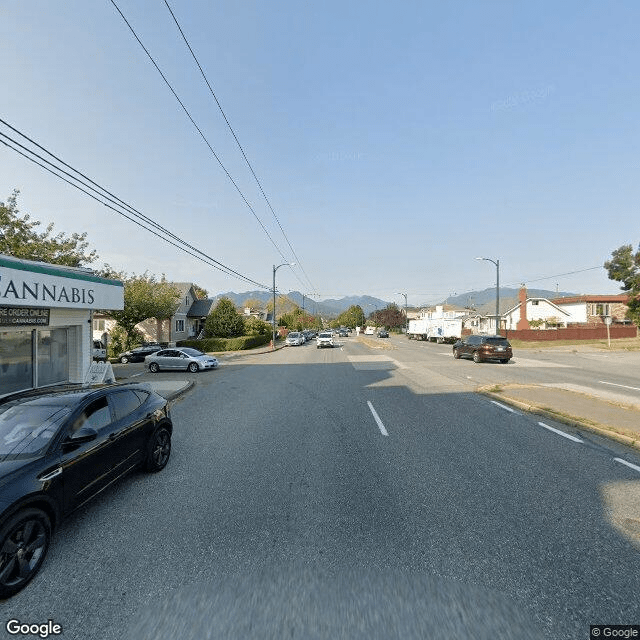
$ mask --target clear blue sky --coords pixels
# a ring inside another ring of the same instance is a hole
[[[222,2],[171,0],[172,7],[249,158],[304,270],[280,268],[277,288],[335,297],[364,293],[403,303],[397,292],[407,292],[413,305],[495,285],[495,267],[473,259],[480,255],[501,260],[501,283],[584,293],[617,293],[620,287],[598,268],[619,245],[640,242],[639,2],[497,2],[262,1]],[[271,286],[272,266],[284,261],[203,142],[109,0],[5,0],[0,3],[0,117],[203,251],[260,283]],[[18,187],[20,209],[63,232],[86,231],[102,262],[130,272],[149,271],[176,281],[195,281],[213,294],[255,288],[222,274],[162,242],[0,145],[0,201]],[[287,260],[295,260],[241,156],[168,11],[163,0],[115,0],[166,75]]]

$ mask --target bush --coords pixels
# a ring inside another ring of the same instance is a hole
[[[249,349],[264,345],[269,343],[271,339],[270,335],[243,336],[232,338],[212,338],[185,340],[177,342],[177,346],[196,348],[204,352],[236,351]]]

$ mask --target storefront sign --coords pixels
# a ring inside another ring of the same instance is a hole
[[[14,307],[0,307],[0,326],[49,326],[50,308]]]
[[[57,266],[18,260],[0,255],[0,305],[27,305],[37,307],[89,309],[124,309],[124,288],[122,282],[98,277],[89,271],[65,269]]]

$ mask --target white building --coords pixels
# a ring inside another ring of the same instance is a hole
[[[20,390],[67,382],[82,383],[87,376],[92,360],[92,313],[94,309],[124,309],[123,282],[97,277],[91,269],[67,267],[18,259],[0,254],[0,395]]]

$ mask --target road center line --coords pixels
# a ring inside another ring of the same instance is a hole
[[[628,462],[620,458],[614,458],[614,461],[616,461],[629,467],[639,472],[640,472],[640,467],[631,463]]]
[[[489,401],[491,402],[499,407],[508,411],[512,413],[518,413],[518,412],[511,408],[501,403],[494,400]]]
[[[583,441],[576,437],[554,428],[542,422],[538,422],[539,425],[557,434],[562,436],[575,442],[582,443]]]
[[[388,432],[386,430],[384,425],[370,401],[367,401],[370,410],[383,436],[388,436]]]
[[[608,385],[615,386],[632,390],[640,391],[640,388],[625,385],[619,384],[603,381],[599,381],[599,383]]]

